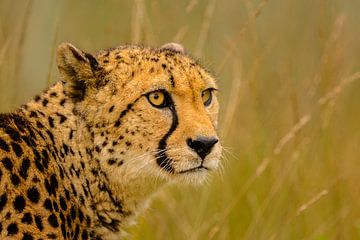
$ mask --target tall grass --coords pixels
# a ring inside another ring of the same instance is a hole
[[[131,42],[157,46],[170,41],[179,41],[213,70],[219,81],[222,107],[220,118],[220,131],[224,146],[223,171],[216,173],[204,187],[171,187],[160,193],[144,216],[140,217],[138,225],[129,228],[129,239],[186,239],[190,240],[213,239],[360,239],[360,111],[360,2],[356,0],[279,0],[275,1],[257,0],[207,0],[167,1],[163,0],[105,1],[48,1],[44,0],[22,1],[0,0],[0,111],[7,111],[14,108],[58,78],[54,58],[55,45],[63,41],[69,41],[88,51],[93,51],[103,48]]]

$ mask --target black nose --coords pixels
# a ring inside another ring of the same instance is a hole
[[[213,137],[204,137],[202,136],[195,139],[196,140],[191,139],[187,139],[187,143],[189,147],[195,151],[200,157],[202,159],[204,159],[210,152],[212,148],[218,141],[218,139]]]

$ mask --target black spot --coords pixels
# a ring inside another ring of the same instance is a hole
[[[19,142],[20,140],[20,134],[14,129],[8,126],[7,126],[5,130],[5,131],[10,137],[13,141]]]
[[[14,186],[18,186],[20,183],[20,179],[17,175],[13,173],[12,175],[11,173],[11,178],[10,176],[11,182],[12,182]]]
[[[44,100],[43,98],[42,104],[45,108],[46,107],[49,101],[45,98]]]
[[[99,146],[96,146],[95,149],[96,152],[100,153],[101,149]]]
[[[110,107],[109,110],[110,114],[114,109],[114,105]]]
[[[63,106],[64,106],[64,105],[66,101],[66,99],[62,99],[60,102],[60,105]]]
[[[61,114],[57,113],[55,114],[60,117],[59,123],[61,124],[67,120],[66,116],[65,116]]]
[[[67,205],[65,200],[61,195],[60,200],[60,207],[64,210],[68,209],[67,208]]]
[[[36,144],[32,139],[30,140],[27,136],[23,136],[21,137],[23,141],[27,144],[27,146],[31,147],[36,146]]]
[[[8,233],[8,237],[9,236],[17,234],[19,229],[18,228],[17,224],[16,223],[12,223],[8,225],[7,229]]]
[[[38,117],[37,113],[35,111],[31,111],[29,117],[33,118],[34,117]]]
[[[53,204],[54,209],[57,213],[59,210],[58,205],[56,201],[54,199]]]
[[[73,138],[73,134],[74,130],[71,129],[69,135],[69,139],[72,139]]]
[[[21,157],[23,153],[23,151],[19,144],[18,144],[14,142],[11,143],[12,148],[15,153],[17,157]]]
[[[33,177],[32,182],[35,183],[39,183],[40,181],[41,180],[37,177]]]
[[[49,160],[49,156],[47,151],[46,150],[42,150],[42,157],[43,155],[42,160],[42,164],[46,170],[48,168]]]
[[[70,185],[72,189],[72,192],[75,197],[77,197],[77,192],[72,182],[71,185]]]
[[[52,191],[51,186],[47,178],[46,180],[45,178],[44,182],[45,188],[50,196],[51,194],[52,196]]]
[[[68,190],[66,189],[64,190],[66,198],[69,202],[70,198],[70,194]]]
[[[42,164],[41,163],[39,158],[36,158],[35,161],[35,165],[40,172],[43,172],[44,170],[44,168]]]
[[[49,124],[51,128],[54,128],[54,119],[50,116],[49,115],[48,120]]]
[[[131,146],[131,142],[127,141],[125,142],[126,146]]]
[[[173,75],[170,75],[170,81],[173,88],[175,85],[175,83]]]
[[[7,202],[7,195],[8,194],[4,193],[0,196],[0,212],[3,210]]]
[[[119,127],[121,123],[121,121],[119,120],[117,120],[114,125],[115,127]]]
[[[73,239],[78,239],[79,231],[80,231],[79,226],[77,223],[75,230],[74,236]]]
[[[31,224],[33,220],[32,219],[32,215],[28,212],[24,214],[21,220],[22,223]]]
[[[10,149],[6,142],[2,139],[0,137],[0,148],[5,151],[8,152],[10,151]]]
[[[78,210],[78,216],[80,223],[82,223],[84,219],[84,217],[83,213],[79,208]]]
[[[116,159],[112,158],[108,159],[108,164],[111,165],[115,164],[116,163]]]
[[[49,233],[48,235],[47,233],[47,237],[50,239],[57,239],[57,235],[54,233]]]
[[[68,155],[69,151],[69,147],[64,143],[63,144],[63,148],[65,152],[65,155]]]
[[[50,138],[53,144],[55,145],[55,141],[54,136],[48,129],[46,132]]]
[[[39,95],[36,95],[34,98],[35,102],[41,101],[39,100],[41,99]]]
[[[64,179],[64,171],[60,166],[59,170],[60,168],[60,178],[63,179]]]
[[[45,126],[43,124],[38,121],[36,123],[37,128],[41,129]]]
[[[76,213],[74,205],[73,207],[72,205],[70,213],[71,215],[72,220],[74,220],[76,217]]]
[[[39,215],[35,215],[35,222],[37,227],[41,232],[43,230],[43,226],[41,217]]]
[[[26,179],[28,175],[28,170],[30,166],[30,161],[26,156],[23,160],[19,170],[19,173],[22,178]]]
[[[62,223],[61,226],[61,231],[64,238],[65,240],[66,238],[66,228],[64,223]]]
[[[48,218],[48,221],[51,226],[55,228],[57,228],[59,225],[58,220],[55,214],[51,214]]]
[[[82,235],[82,240],[87,240],[88,238],[88,234],[87,230],[83,230],[82,234],[81,237]]]
[[[44,202],[44,206],[47,210],[52,211],[53,209],[51,201],[48,197]]]
[[[27,196],[31,202],[36,203],[38,203],[40,198],[40,194],[36,187],[31,187],[33,188],[29,188],[27,191]]]
[[[18,212],[22,212],[24,210],[26,202],[25,204],[25,200],[23,196],[20,195],[16,197],[13,202],[13,205],[16,211],[17,210]]]
[[[50,95],[50,97],[56,97],[57,95],[57,93],[55,92],[51,92]]]
[[[56,194],[56,189],[58,188],[58,184],[55,174],[52,174],[50,177],[50,182],[52,191],[54,194],[55,196]]]
[[[13,164],[11,160],[9,159],[11,158],[5,157],[2,161],[2,162],[4,166],[7,170],[11,171],[13,167]]]
[[[22,240],[33,240],[34,239],[30,233],[24,233],[23,236]]]
[[[165,64],[163,64],[161,65],[163,69],[166,69],[167,65]]]

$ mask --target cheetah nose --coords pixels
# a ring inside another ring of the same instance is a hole
[[[218,139],[213,137],[208,137],[200,136],[194,140],[190,138],[188,139],[187,140],[187,145],[192,149],[199,155],[201,159],[203,159],[210,153],[212,148],[218,141]]]

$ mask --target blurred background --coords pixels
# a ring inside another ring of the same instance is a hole
[[[160,193],[149,210],[138,219],[139,224],[129,228],[129,239],[173,239],[177,240],[228,239],[360,239],[360,0],[196,0],[169,1],[163,0],[79,0],[75,1],[23,0],[0,0],[0,111],[11,111],[59,78],[54,56],[55,48],[60,42],[67,41],[86,51],[90,52],[127,43],[141,43],[146,45],[157,46],[173,41],[182,43],[190,52],[213,71],[219,82],[221,107],[219,130],[224,147],[223,166],[203,187],[171,186]]]

